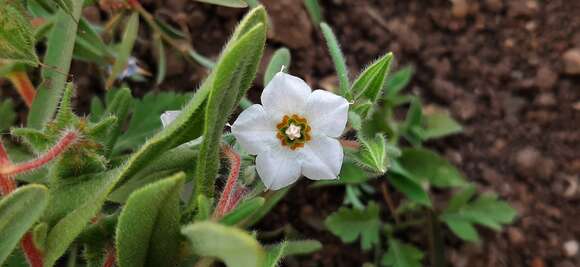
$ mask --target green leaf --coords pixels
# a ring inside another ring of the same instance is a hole
[[[412,177],[420,181],[427,181],[437,187],[453,187],[463,185],[465,180],[462,174],[451,164],[445,159],[441,157],[433,151],[421,148],[406,148],[408,149],[403,149],[401,157],[397,159],[400,165],[412,175]]]
[[[2,118],[2,120],[0,120],[0,132],[1,132],[10,128],[15,122],[16,118],[16,114],[14,110],[14,104],[12,100],[13,99],[6,99],[0,102],[0,118]]]
[[[387,79],[386,88],[386,93],[387,99],[391,99],[395,98],[401,90],[407,86],[413,74],[413,69],[410,65],[394,73]]]
[[[248,5],[245,1],[239,0],[197,0],[195,1],[201,2],[228,7],[237,8],[244,8],[248,6]]]
[[[434,114],[424,115],[424,129],[422,135],[422,139],[425,140],[440,138],[449,135],[459,133],[463,130],[462,126],[452,118],[448,112],[439,112]]]
[[[197,201],[197,212],[195,216],[195,220],[193,221],[200,221],[209,220],[211,216],[211,210],[213,203],[213,199],[209,199],[203,195],[199,195]]]
[[[387,253],[383,257],[381,261],[383,266],[392,267],[422,267],[421,261],[424,256],[422,252],[414,246],[407,244],[401,242],[393,238],[389,239],[389,248]]]
[[[42,214],[48,203],[48,193],[46,187],[39,185],[28,185],[19,188],[8,195],[0,199],[0,237],[0,266],[6,260],[23,236],[38,219]]]
[[[355,81],[352,86],[351,90],[354,95],[355,100],[361,98],[359,97],[364,97],[372,101],[376,101],[377,98],[381,95],[382,91],[385,86],[387,79],[388,72],[389,72],[393,57],[393,53],[389,53],[384,56],[373,63],[364,70]]]
[[[46,123],[52,119],[56,111],[67,80],[77,33],[77,28],[82,8],[82,1],[76,0],[72,0],[73,8],[72,17],[60,9],[56,15],[56,22],[48,38],[47,45],[47,50],[44,57],[44,66],[42,69],[41,74],[43,81],[39,87],[35,98],[29,113],[27,122],[29,128],[41,129]]]
[[[154,46],[157,50],[158,57],[157,60],[157,65],[156,84],[158,85],[162,83],[164,79],[165,79],[167,66],[166,61],[165,48],[161,37],[158,33],[153,36],[153,42]]]
[[[57,6],[65,11],[69,14],[72,13],[72,5],[73,7],[71,0],[53,0],[53,2],[57,4]]]
[[[276,245],[268,246],[267,251],[267,256],[265,264],[262,266],[267,267],[277,267],[282,259],[282,258],[293,255],[303,255],[312,253],[321,249],[322,245],[319,241],[313,240],[299,240],[297,241],[284,241]]]
[[[351,243],[358,239],[360,235],[361,241],[361,247],[365,250],[370,249],[373,245],[378,243],[380,236],[380,231],[381,223],[379,215],[379,207],[375,202],[370,202],[366,208],[362,210],[355,208],[351,209],[343,207],[326,218],[325,223],[326,227],[335,235],[341,238],[342,242]]]
[[[285,241],[273,246],[269,246],[267,249],[267,252],[265,261],[263,265],[263,267],[275,267],[279,266],[279,263],[283,257],[283,253],[287,244]]]
[[[35,40],[30,19],[20,1],[12,0],[0,0],[0,61],[4,60],[20,62],[32,65],[37,66],[39,62],[38,58],[35,52]]]
[[[180,94],[173,92],[160,92],[156,93],[147,93],[142,99],[135,101],[131,117],[128,124],[127,129],[124,133],[120,135],[115,145],[113,154],[117,154],[127,150],[132,150],[137,148],[158,131],[162,126],[159,118],[162,113],[168,110],[178,110],[186,104],[191,96],[190,94]]]
[[[219,222],[226,225],[234,225],[246,219],[253,214],[260,208],[264,205],[265,199],[261,197],[257,197],[243,202],[235,209],[224,216]]]
[[[177,264],[177,257],[179,252],[180,220],[180,192],[184,184],[185,174],[181,173],[144,187],[133,193],[122,210],[117,227],[116,236],[117,261],[120,267],[139,266],[173,266]]]
[[[304,0],[304,7],[305,5],[307,11],[314,26],[317,27],[323,22],[322,14],[320,6],[317,0]]]
[[[200,151],[200,156],[197,163],[196,178],[196,195],[203,194],[212,198],[215,179],[218,173],[219,165],[219,151],[222,132],[226,122],[234,108],[238,106],[239,101],[249,88],[256,74],[259,62],[261,58],[266,38],[266,25],[265,16],[258,14],[265,12],[262,8],[258,8],[251,12],[242,22],[234,34],[235,39],[240,30],[245,30],[250,22],[256,24],[228,45],[214,70],[210,94],[206,105],[204,127],[204,139]],[[253,21],[252,17],[260,16],[264,21]]]
[[[130,17],[127,23],[121,42],[117,56],[111,70],[109,77],[106,82],[106,88],[109,89],[111,88],[114,82],[124,70],[127,66],[127,63],[133,49],[135,42],[137,38],[139,27],[139,14],[135,11]]]
[[[387,150],[385,137],[381,134],[377,134],[374,138],[370,139],[359,135],[358,139],[361,144],[361,148],[359,152],[354,159],[358,164],[364,168],[377,174],[384,174],[389,166],[389,163],[387,155]]]
[[[281,71],[285,71],[289,69],[291,61],[291,57],[290,50],[284,47],[276,50],[272,56],[265,72],[264,77],[263,85],[266,86],[271,80],[275,75],[277,73]]]
[[[335,35],[329,25],[324,22],[321,22],[320,26],[325,39],[333,62],[338,76],[339,82],[340,94],[348,100],[352,100],[352,94],[349,89],[350,85],[349,86],[348,70],[346,64],[346,62],[337,39]]]
[[[206,221],[192,224],[182,228],[182,233],[189,239],[192,251],[197,255],[205,257],[214,257],[219,259],[225,263],[228,267],[245,266],[263,266],[266,258],[266,254],[264,248],[260,245],[256,239],[249,234],[237,228],[224,226],[213,222]]]
[[[497,199],[497,196],[493,194],[485,194],[472,201],[472,199],[476,191],[474,186],[468,186],[453,196],[444,212],[442,213],[441,218],[456,235],[465,240],[475,242],[479,240],[478,234],[473,225],[476,224],[482,225],[496,231],[501,231],[502,225],[511,223],[517,215],[516,211],[505,202]]]
[[[418,182],[405,176],[394,173],[390,173],[387,177],[389,181],[396,189],[404,194],[411,200],[423,205],[430,207],[432,206],[432,204],[428,194]]]
[[[286,188],[279,190],[267,193],[266,200],[263,206],[249,218],[243,222],[244,225],[251,226],[258,222],[272,210],[289,191],[290,187],[286,187]]]

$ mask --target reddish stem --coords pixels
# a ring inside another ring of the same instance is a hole
[[[27,232],[29,233],[26,233],[21,241],[21,247],[25,254],[30,267],[43,267],[43,256],[41,251],[35,246],[33,238],[32,232]]]
[[[36,90],[34,86],[31,82],[26,72],[22,71],[17,71],[9,74],[8,77],[9,79],[16,88],[18,92],[28,107],[32,107],[31,106],[36,94]]]
[[[225,209],[226,211],[224,214],[232,210],[238,205],[242,198],[242,197],[248,193],[248,191],[246,188],[239,186],[238,185],[236,189],[230,198],[227,204]]]
[[[15,182],[11,177],[7,176],[0,175],[0,195],[6,195],[15,190],[16,186]],[[1,140],[0,141],[0,167],[2,166],[11,164],[10,160]]]
[[[225,155],[230,161],[230,173],[227,179],[225,187],[221,195],[216,209],[214,213],[214,218],[219,218],[229,211],[230,208],[234,208],[228,205],[232,196],[232,191],[236,185],[240,170],[241,164],[241,160],[240,155],[236,152],[228,145],[223,146],[223,151]]]
[[[58,143],[48,150],[47,152],[36,159],[25,163],[17,164],[11,164],[4,166],[0,166],[0,175],[7,176],[12,176],[37,169],[43,166],[57,157],[69,148],[79,138],[79,134],[75,131],[70,131],[65,134],[58,142]]]
[[[113,267],[115,264],[116,259],[116,255],[115,250],[113,246],[111,246],[106,249],[106,255],[105,260],[103,264],[103,267]]]
[[[353,149],[359,149],[360,145],[357,141],[351,140],[349,140],[341,139],[340,142],[341,143],[343,147],[345,147]]]

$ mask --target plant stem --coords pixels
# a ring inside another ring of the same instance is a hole
[[[30,108],[34,99],[36,95],[36,90],[34,86],[31,82],[26,72],[22,71],[15,71],[8,74],[8,78],[17,90],[23,100],[26,104],[28,108]]]
[[[390,195],[387,184],[386,183],[382,183],[381,186],[382,194],[385,201],[396,223],[398,224],[400,223],[400,219],[396,211],[396,209],[393,201]]]
[[[12,176],[37,169],[43,166],[57,157],[69,148],[73,144],[78,140],[79,134],[75,131],[70,131],[63,136],[58,142],[58,143],[51,148],[44,154],[38,158],[28,162],[16,165],[12,164],[7,164],[4,166],[0,166],[0,175],[6,177]]]
[[[115,250],[113,246],[109,246],[106,250],[106,255],[105,260],[103,264],[103,267],[113,267],[115,264],[116,258],[116,254]]]
[[[232,192],[237,182],[239,175],[241,164],[241,160],[240,155],[236,152],[229,146],[225,145],[223,148],[223,152],[230,162],[230,173],[227,179],[225,187],[222,193],[218,202],[217,207],[214,213],[214,218],[219,218],[229,211],[227,206],[235,206],[234,202],[239,201],[239,196],[237,201],[233,198]],[[230,209],[233,207],[229,207]]]

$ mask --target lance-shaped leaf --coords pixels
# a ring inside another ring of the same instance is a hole
[[[37,129],[41,129],[46,123],[52,119],[56,111],[67,80],[77,33],[78,22],[82,8],[82,1],[76,0],[71,1],[73,6],[71,15],[65,13],[65,11],[59,10],[56,15],[56,22],[52,29],[47,42],[47,50],[43,60],[45,65],[42,69],[41,74],[43,81],[37,90],[37,94],[32,105],[29,113],[27,122],[29,127]]]
[[[246,219],[264,205],[265,199],[261,197],[256,197],[258,198],[251,199],[243,202],[235,209],[229,213],[224,216],[220,221],[222,223],[226,225],[234,225]]]
[[[386,89],[386,98],[390,100],[394,99],[402,89],[406,87],[409,83],[412,75],[413,75],[413,68],[409,66],[399,70],[394,73],[387,78]]]
[[[29,185],[20,188],[0,200],[0,266],[7,259],[22,237],[39,218],[42,214],[48,203],[48,192],[45,186],[37,185]]]
[[[362,136],[362,135],[358,138],[362,145],[362,149],[356,155],[354,159],[356,163],[369,170],[378,174],[382,174],[386,172],[389,165],[387,154],[387,147],[385,138],[382,134],[378,134],[373,138],[367,138]]]
[[[239,8],[243,8],[248,6],[248,5],[245,1],[241,0],[197,0],[195,1],[201,2],[228,7]]]
[[[120,267],[163,266],[175,266],[179,251],[180,233],[180,209],[179,205],[180,193],[184,183],[185,173],[180,173],[171,177],[146,186],[136,191],[131,195],[121,213],[117,227],[116,236],[117,261]]]
[[[266,22],[255,21],[255,25],[237,39],[229,44],[214,70],[212,81],[211,90],[205,110],[204,137],[196,172],[196,195],[202,193],[210,197],[212,196],[215,179],[219,168],[219,150],[222,132],[229,116],[249,88],[255,76],[259,62],[261,58],[266,38]],[[246,20],[237,28],[242,29],[247,29]],[[266,16],[261,16],[264,20]]]
[[[0,121],[0,132],[1,132],[11,127],[14,123],[16,119],[16,114],[14,110],[14,104],[12,99],[8,98],[0,102],[0,118],[4,118]]]
[[[366,251],[379,241],[380,235],[380,229],[381,223],[379,215],[379,207],[376,203],[372,202],[363,210],[353,208],[351,209],[343,207],[326,218],[325,224],[330,231],[337,236],[340,237],[343,242],[350,243],[358,239],[360,235],[361,241],[361,247]]]
[[[403,149],[401,157],[397,159],[399,164],[410,173],[411,177],[420,181],[427,181],[431,184],[438,187],[450,187],[463,185],[465,180],[462,174],[449,162],[434,152],[423,148],[406,148],[408,149]]]
[[[463,130],[462,126],[458,122],[454,120],[448,112],[442,111],[444,112],[440,112],[429,114],[424,116],[424,129],[421,137],[424,140],[439,138],[449,135],[459,133]]]
[[[348,74],[348,69],[346,65],[346,62],[341,49],[338,41],[335,35],[329,25],[324,22],[320,24],[320,26],[325,39],[333,62],[338,76],[339,82],[340,94],[347,99],[350,100],[352,99],[352,94],[349,89],[350,88]]]
[[[353,94],[355,99],[359,99],[360,97],[364,97],[373,101],[374,101],[381,95],[382,91],[385,86],[387,79],[388,72],[389,72],[393,57],[393,53],[389,53],[384,56],[373,63],[364,70],[355,81],[352,86],[351,90]]]
[[[10,0],[2,0],[0,3],[0,61],[4,60],[20,62],[36,66],[39,62],[35,52],[35,44],[34,35],[29,17],[26,13],[26,9],[22,6],[20,1]]]
[[[401,242],[393,238],[389,239],[389,246],[388,251],[383,257],[381,261],[382,264],[387,267],[422,267],[421,261],[424,255],[420,250],[413,246]]]
[[[323,20],[321,8],[318,2],[318,0],[304,0],[304,5],[309,14],[311,20],[315,27],[318,27]]]
[[[106,82],[106,88],[109,89],[111,88],[114,82],[121,74],[127,66],[127,64],[137,37],[139,26],[139,14],[135,11],[130,17],[128,21],[126,26],[115,62],[112,67],[109,77]]]
[[[272,56],[265,72],[264,77],[263,86],[267,85],[274,76],[277,73],[281,71],[285,71],[289,69],[291,61],[291,57],[290,50],[284,47],[276,50]]]
[[[228,267],[247,266],[263,266],[266,258],[266,254],[264,249],[254,237],[240,229],[206,221],[192,224],[183,228],[182,233],[188,238],[191,243],[191,249],[197,255],[205,257],[214,257],[219,259],[225,263]]]

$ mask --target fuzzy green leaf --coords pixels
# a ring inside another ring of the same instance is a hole
[[[156,84],[159,85],[162,83],[165,78],[167,69],[166,57],[165,53],[165,47],[161,38],[160,34],[155,34],[153,37],[153,44],[155,48],[157,51],[158,56],[157,57],[157,66],[156,79]]]
[[[229,225],[234,225],[246,219],[264,205],[265,201],[263,197],[258,197],[243,202],[235,209],[229,213],[224,216],[220,221],[222,224]]]
[[[432,204],[428,194],[418,182],[405,176],[394,173],[390,173],[387,177],[389,181],[396,189],[404,194],[411,200],[423,205],[430,207]]]
[[[325,39],[333,62],[338,76],[339,82],[340,94],[348,100],[352,100],[352,94],[349,89],[350,85],[349,86],[348,70],[345,59],[342,52],[338,41],[335,35],[329,25],[324,22],[321,22],[320,26]]]
[[[388,251],[383,257],[381,261],[382,265],[388,267],[422,267],[421,261],[424,256],[422,252],[414,246],[407,244],[401,242],[393,238],[389,239],[389,246]]]
[[[42,214],[48,203],[48,192],[46,187],[38,185],[29,185],[20,188],[8,195],[0,199],[0,237],[0,266],[7,259],[22,237],[39,218]]]
[[[475,242],[479,240],[478,234],[473,225],[476,224],[482,225],[496,231],[501,231],[502,225],[511,223],[517,215],[516,211],[505,202],[497,199],[497,196],[493,194],[484,194],[471,201],[475,193],[475,187],[469,186],[458,193],[451,199],[447,208],[440,217],[456,235],[465,240]]]
[[[283,189],[272,192],[269,192],[270,196],[266,197],[266,200],[263,206],[262,206],[249,218],[242,224],[249,226],[256,224],[258,222],[272,210],[288,192],[290,187],[288,187]]]
[[[367,169],[378,174],[384,174],[389,166],[387,154],[387,149],[385,137],[380,134],[378,134],[372,139],[364,137],[361,134],[358,138],[362,146],[361,150],[356,155],[354,159],[358,164]]]
[[[386,95],[387,99],[394,99],[400,91],[408,85],[413,74],[413,68],[409,66],[397,71],[388,77],[386,85]]]
[[[133,49],[137,36],[139,28],[139,14],[135,11],[130,17],[127,23],[121,42],[117,56],[111,70],[109,77],[106,82],[106,88],[110,89],[115,81],[127,66],[127,63]]]
[[[201,2],[228,7],[237,8],[244,8],[248,6],[249,5],[245,2],[241,0],[197,0],[195,1]]]
[[[377,98],[381,95],[382,91],[385,86],[387,79],[388,72],[389,72],[393,57],[393,53],[389,53],[384,56],[373,63],[364,70],[355,81],[352,86],[351,90],[354,95],[355,100],[361,98],[359,97],[364,97],[372,101],[376,101]]]
[[[177,262],[177,255],[179,251],[180,221],[180,211],[179,202],[180,192],[184,184],[185,174],[181,173],[141,188],[132,194],[126,204],[121,213],[117,227],[116,236],[117,261],[120,267],[163,266],[174,266]]]
[[[12,100],[13,99],[6,99],[0,102],[0,118],[2,118],[2,120],[0,120],[0,132],[1,132],[10,128],[15,122],[16,118],[16,114],[14,110],[14,104]]]
[[[305,5],[307,11],[314,26],[317,27],[323,22],[323,19],[320,4],[319,6],[318,0],[304,0],[304,7]]]
[[[463,185],[465,180],[463,176],[453,165],[433,151],[421,148],[406,148],[408,149],[403,149],[402,154],[398,161],[402,167],[410,173],[414,179],[421,181],[427,181],[437,187],[451,187]]]
[[[355,208],[351,209],[343,207],[326,218],[325,223],[326,226],[332,233],[341,238],[342,242],[351,243],[358,239],[360,235],[361,241],[361,247],[366,251],[379,241],[380,235],[380,229],[381,223],[379,215],[379,207],[375,202],[370,202],[366,208],[362,210]]]
[[[264,267],[275,267],[279,266],[281,260],[285,257],[293,255],[303,255],[312,253],[321,249],[322,245],[319,241],[313,240],[299,240],[295,241],[284,241],[276,245],[268,246],[267,251],[267,258]]]
[[[119,90],[115,95],[111,102],[107,104],[107,108],[104,114],[115,116],[117,119],[115,124],[106,139],[106,150],[110,153],[112,152],[116,142],[117,142],[118,138],[121,133],[121,129],[124,125],[129,115],[129,111],[131,108],[134,101],[133,100],[130,89],[125,87]]]
[[[285,241],[273,246],[268,247],[267,250],[265,262],[264,261],[263,267],[275,267],[279,266],[279,262],[280,262],[284,255],[283,254],[287,244]]]
[[[35,40],[30,20],[24,7],[22,6],[20,1],[12,0],[0,0],[0,61],[5,60],[25,63],[30,65],[37,66],[39,62],[38,58],[35,52]]]
[[[291,57],[290,50],[284,47],[276,50],[272,56],[265,72],[264,77],[263,86],[267,85],[275,75],[277,73],[281,71],[285,71],[289,69],[291,61]]]
[[[448,112],[439,112],[434,114],[424,115],[424,128],[421,138],[425,140],[440,138],[445,136],[454,134],[459,133],[463,130],[462,126],[456,121],[452,118]]]
[[[72,17],[60,9],[56,15],[56,22],[52,29],[47,42],[47,50],[44,57],[44,66],[42,69],[41,74],[43,81],[39,87],[35,98],[29,113],[27,122],[29,128],[41,129],[47,122],[51,120],[56,112],[59,102],[67,80],[77,33],[77,28],[82,8],[82,1],[76,0],[72,0],[73,8]]]
[[[266,258],[266,254],[264,248],[260,245],[256,239],[249,234],[237,228],[224,226],[216,223],[206,221],[189,225],[182,228],[182,233],[189,239],[192,251],[197,255],[207,257],[214,257],[219,259],[225,263],[228,267],[257,266],[263,266]]]
[[[262,54],[266,38],[266,21],[256,21],[254,26],[236,40],[229,44],[214,70],[210,94],[206,105],[204,127],[204,138],[197,164],[196,177],[196,195],[201,193],[212,198],[215,179],[218,173],[219,165],[219,150],[222,131],[231,113],[250,86],[255,76]],[[250,18],[246,18],[237,29],[245,29]],[[252,11],[248,16],[252,16],[257,11]]]

